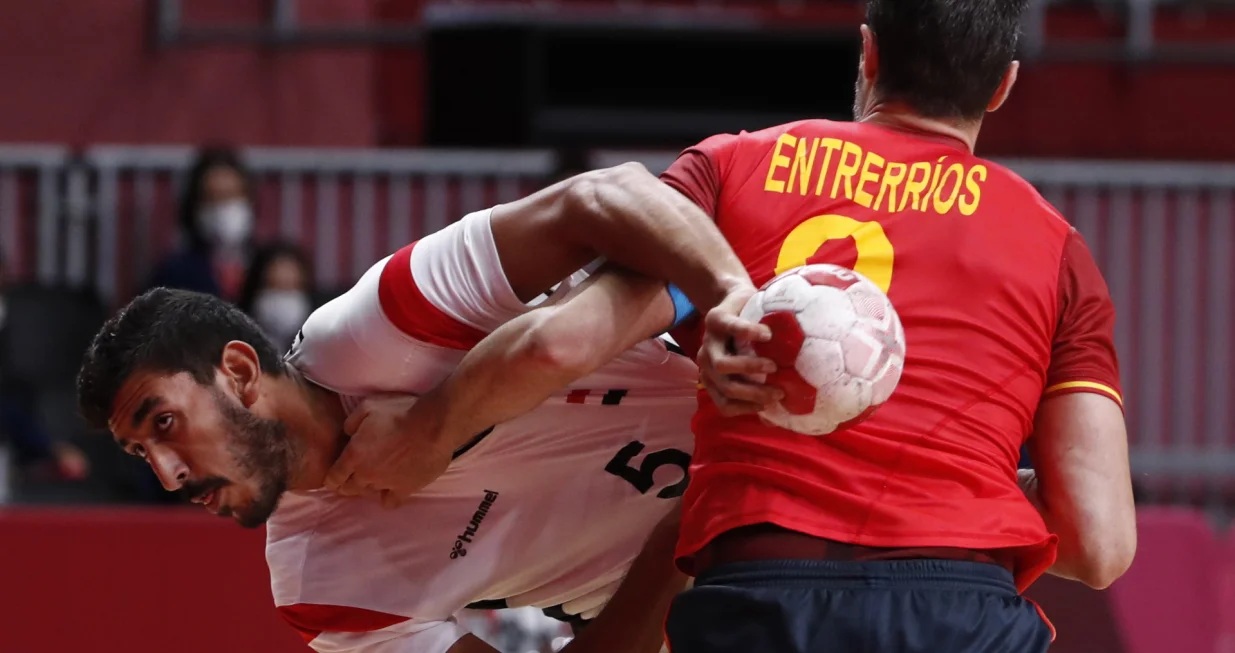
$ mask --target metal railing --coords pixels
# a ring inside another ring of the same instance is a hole
[[[354,281],[374,261],[394,249],[442,227],[467,212],[523,196],[540,185],[553,172],[557,160],[551,152],[322,150],[287,148],[251,148],[243,151],[244,160],[256,177],[259,239],[297,242],[313,255],[316,282],[323,288],[335,288]],[[65,278],[72,286],[91,282],[106,300],[122,298],[142,283],[158,255],[169,249],[178,234],[175,223],[176,205],[194,149],[187,147],[98,146],[85,151],[81,166],[68,171],[67,186],[70,207],[92,207],[97,238],[91,255],[72,247],[73,256],[64,262]],[[93,270],[86,269],[87,261],[93,261]]]
[[[0,145],[0,254],[4,259],[7,267],[19,269],[31,267],[31,275],[46,283],[54,283],[56,279],[56,263],[61,232],[61,196],[59,182],[69,160],[69,148],[53,145]]]

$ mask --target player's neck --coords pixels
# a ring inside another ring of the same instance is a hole
[[[919,115],[901,103],[893,102],[877,102],[868,109],[858,121],[872,123],[899,130],[930,136],[941,137],[957,141],[972,154],[981,125],[981,120],[970,120],[951,118],[930,118]]]
[[[341,452],[346,442],[342,428],[346,415],[338,395],[308,381],[296,370],[289,367],[287,376],[281,380],[277,392],[286,393],[284,400],[277,402],[283,409],[278,417],[286,426],[286,435],[294,440],[294,449],[298,453],[292,467],[288,490],[301,491],[321,488],[327,472]]]

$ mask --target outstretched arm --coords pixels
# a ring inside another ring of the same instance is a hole
[[[681,289],[702,315],[733,292],[751,288],[749,274],[705,211],[634,162],[615,167],[581,174],[515,202],[494,208],[492,219],[493,236],[507,280],[519,298],[528,301],[599,256],[648,277],[669,281]]]
[[[534,310],[503,325],[470,351],[450,377],[420,399],[409,415],[409,425],[442,442],[441,447],[454,451],[478,431],[526,413],[563,388],[600,368],[625,350],[668,329],[677,315],[663,283],[619,268],[606,268],[553,305]],[[741,399],[762,408],[781,398],[781,391],[771,386],[751,385],[738,389]],[[776,371],[773,361],[751,357],[732,357],[733,374],[766,374]],[[761,325],[752,325],[750,339],[763,339],[768,335]]]

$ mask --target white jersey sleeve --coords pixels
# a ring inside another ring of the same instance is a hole
[[[433,387],[452,370],[465,353],[498,326],[531,308],[518,300],[503,272],[489,221],[492,208],[470,214],[442,230],[405,247],[375,264],[349,291],[314,312],[305,323],[288,357],[289,362],[314,382],[343,394],[365,394],[375,392],[423,392]]]
[[[410,282],[430,305],[457,321],[482,332],[490,332],[511,319],[528,310],[528,306],[519,300],[512,288],[503,269],[491,227],[491,216],[493,208],[469,214],[450,226],[418,241],[410,259]]]
[[[348,396],[383,392],[424,393],[436,385],[455,368],[465,353],[502,324],[532,309],[543,297],[525,304],[516,296],[502,268],[490,223],[492,208],[467,215],[446,228],[405,247],[374,265],[351,290],[315,311],[305,323],[286,359],[314,383]],[[581,387],[627,388],[659,383],[646,375],[645,365],[663,363],[668,355],[662,343],[649,340],[624,353],[604,370],[606,377],[588,379]],[[562,282],[561,289],[580,283],[594,266],[587,267]]]

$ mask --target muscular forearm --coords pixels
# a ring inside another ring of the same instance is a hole
[[[685,588],[687,577],[674,568],[673,555],[677,537],[680,509],[680,504],[652,533],[640,554],[633,563],[621,585],[597,618],[574,640],[563,649],[563,653],[654,653],[662,648],[663,641],[663,623],[673,598]]]
[[[606,268],[550,306],[533,310],[501,326],[470,351],[451,375],[414,405],[415,419],[434,426],[445,447],[457,448],[475,433],[528,412],[565,387],[597,369],[632,346],[664,330],[673,319],[673,308],[662,283],[621,269]]]
[[[652,277],[666,280],[678,285],[701,313],[713,308],[735,285],[749,283],[749,275],[710,217],[690,200],[658,180],[640,164],[626,164],[579,178],[570,196],[573,200],[572,213],[577,214],[573,235],[609,260]]]

